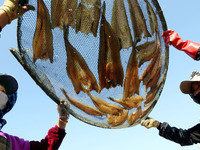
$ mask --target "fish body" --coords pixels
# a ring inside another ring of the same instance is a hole
[[[77,7],[78,0],[52,0],[51,3],[51,16],[52,28],[59,27],[62,31],[63,27],[63,23],[65,26],[69,26],[68,25],[74,28],[75,20],[76,11]]]
[[[138,2],[136,1],[138,0],[128,0],[130,14],[131,16],[132,25],[134,32],[135,43],[140,42],[142,38],[142,34],[144,34],[143,38],[150,37],[151,37],[151,35],[148,30],[147,27],[145,18],[143,13]]]
[[[131,47],[132,45],[132,37],[130,29],[128,22],[128,21],[124,4],[123,0],[114,0],[114,2],[112,12],[111,26],[117,37],[119,38],[121,46],[121,49],[127,49]]]
[[[118,85],[123,85],[123,79],[124,75],[123,68],[121,63],[120,50],[120,46],[119,39],[117,38],[110,25],[106,20],[106,19],[104,15],[106,14],[102,13],[101,23],[100,32],[100,40],[99,53],[98,64],[99,84],[99,94],[103,88],[107,88],[108,89],[111,87],[115,87]]]
[[[129,125],[133,125],[140,117],[142,113],[142,109],[141,106],[139,106],[136,111],[137,112],[132,112],[128,117],[127,122]]]
[[[67,68],[66,66],[67,73],[74,87],[75,91],[77,94],[81,91],[85,92],[89,91],[94,90],[98,91],[98,87],[97,82],[95,77],[89,68],[86,62],[80,53],[72,46],[68,40],[68,32],[69,28],[65,28],[64,30],[64,34],[65,44],[67,56]],[[87,88],[84,87],[87,86]]]
[[[90,95],[92,94],[88,92],[89,93],[87,93],[89,97],[90,97],[94,104],[100,111],[104,113],[113,115],[117,115],[123,111],[123,107],[121,107],[117,105],[110,103],[108,103],[104,100],[98,97]]]
[[[148,13],[150,25],[151,31],[151,35],[154,35],[158,30],[158,22],[157,17],[151,5],[148,1],[149,0],[143,0],[145,1],[147,6],[146,7]]]
[[[117,115],[108,115],[107,118],[107,122],[113,126],[118,126],[122,124],[126,121],[128,117],[128,112],[130,111],[126,110],[121,113]]]
[[[49,13],[47,8],[43,0],[38,0],[38,7],[37,16],[36,27],[33,39],[33,62],[35,63],[37,59],[45,60],[49,59],[52,64],[53,62],[53,35],[51,30],[51,26]]]
[[[121,104],[125,109],[129,109],[129,110],[133,108],[137,108],[142,102],[144,99],[142,96],[133,96],[135,97],[126,98],[125,100],[121,99],[118,99],[118,100],[111,97],[108,98],[115,102]]]
[[[124,85],[123,98],[124,101],[128,98],[135,95],[136,94],[140,95],[139,94],[140,80],[139,81],[138,72],[138,64],[136,56],[136,52],[135,48],[132,48],[132,52],[129,58],[129,59],[126,72]]]
[[[65,96],[71,104],[75,106],[88,114],[95,116],[101,116],[105,115],[105,114],[101,112],[97,109],[93,107],[87,105],[83,103],[82,103],[75,99],[70,97],[69,96],[65,90],[63,88],[62,91]]]
[[[101,8],[100,10],[101,4],[101,0],[81,0],[81,1],[78,5],[78,7],[76,11],[76,24],[75,22],[76,33],[80,32],[79,31],[86,34],[87,36],[90,32],[91,33],[96,37],[97,35],[97,33],[100,17]]]

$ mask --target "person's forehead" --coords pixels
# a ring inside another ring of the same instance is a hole
[[[3,90],[1,89],[5,90],[4,86],[0,84],[0,90]]]

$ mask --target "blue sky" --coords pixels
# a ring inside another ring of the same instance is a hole
[[[49,128],[50,128],[56,124],[58,117],[55,104],[40,88],[32,79],[10,52],[8,48],[10,47],[17,48],[16,34],[16,28],[17,22],[15,21],[2,30],[0,41],[1,49],[0,62],[1,72],[15,76],[19,83],[18,100],[15,106],[5,117],[8,122],[3,129],[3,131],[13,135],[16,135],[27,140],[40,140],[45,136]],[[191,146],[183,147],[173,142],[166,140],[158,135],[158,130],[154,128],[148,130],[140,125],[128,128],[120,129],[105,129],[89,125],[71,116],[66,128],[67,134],[59,150],[64,150],[68,149],[73,150],[122,150],[120,149],[129,150],[139,149],[142,150],[151,149],[158,150],[198,150],[199,148],[198,144]],[[169,66],[166,81],[162,92],[158,102],[150,114],[150,116],[162,122],[166,121],[172,126],[187,129],[199,123],[200,106],[194,103],[189,96],[181,93],[179,86],[181,81],[189,79],[192,71],[196,70],[200,71],[199,67],[199,62],[193,60],[183,52],[179,51],[172,47],[169,48]],[[188,39],[200,43],[200,15],[198,11],[200,4],[199,0],[186,1],[178,0],[158,0],[159,3],[163,11],[168,28],[177,31],[184,41]],[[0,1],[1,6],[4,1]]]

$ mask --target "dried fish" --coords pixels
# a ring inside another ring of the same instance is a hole
[[[107,118],[107,122],[113,126],[118,126],[122,124],[126,121],[128,117],[128,112],[130,111],[126,110],[121,113],[117,115],[108,115]]]
[[[101,20],[100,35],[100,40],[98,64],[99,84],[99,94],[103,88],[107,88],[108,89],[111,87],[115,87],[118,85],[123,85],[123,79],[124,75],[123,68],[121,63],[120,50],[120,45],[119,40],[114,33],[110,25],[106,20],[105,16],[105,1],[104,4],[104,9]]]
[[[91,93],[87,92],[88,96],[90,97],[94,104],[100,111],[104,113],[113,115],[117,115],[123,111],[123,108],[117,105],[110,103],[108,103],[104,100],[98,97],[91,95]]]
[[[128,21],[124,4],[123,0],[114,0],[113,8],[112,13],[111,25],[113,29],[113,30],[120,40],[121,44],[121,48],[123,49],[127,49],[131,47],[132,45],[132,39],[131,32],[129,26]]]
[[[156,95],[160,89],[160,88],[162,84],[162,82],[157,82],[156,86],[152,88],[151,89],[146,95],[146,99],[144,103],[145,104],[147,104],[153,101]]]
[[[52,28],[54,29],[56,27],[62,27],[62,25],[60,19],[61,18],[63,17],[63,11],[62,13],[63,8],[62,10],[64,4],[63,1],[64,0],[52,0],[51,3],[51,16]]]
[[[149,0],[143,0],[146,2],[147,6],[147,10],[149,17],[150,26],[151,30],[151,35],[155,35],[153,34],[156,33],[158,30],[158,22],[157,17],[151,5],[148,1]]]
[[[125,100],[122,99],[118,99],[118,100],[111,97],[108,98],[113,101],[122,105],[125,109],[129,109],[136,108],[141,104],[144,99],[142,96],[133,96],[135,97],[126,98]]]
[[[101,8],[100,10],[101,4],[101,0],[81,0],[81,3],[79,3],[76,14],[76,34],[79,31],[86,34],[87,35],[92,32],[95,37],[97,36],[97,32],[99,23]]]
[[[47,8],[43,0],[38,0],[38,5],[37,18],[36,27],[33,40],[33,62],[35,63],[37,59],[45,60],[49,59],[52,64],[53,62],[53,35],[51,30],[51,26],[49,13]]]
[[[144,38],[149,37],[151,37],[151,35],[148,30],[147,27],[144,15],[137,0],[128,0],[129,5],[129,9],[131,17],[132,24],[134,31],[134,39],[135,37],[134,41],[137,42],[138,42],[142,39],[142,35],[143,33],[144,35],[143,39]]]
[[[151,61],[142,74],[140,78],[140,80],[143,80],[143,85],[147,85],[148,82],[152,79],[153,79],[156,73],[158,68],[159,68],[160,59],[161,49],[160,39],[158,39],[157,45],[156,50],[157,48],[155,56]],[[147,90],[147,89],[148,88],[144,89]]]
[[[158,101],[155,101],[151,103],[148,103],[148,106],[147,104],[143,110],[141,117],[142,118],[146,115],[147,115],[148,112],[149,114],[154,107],[157,102]]]
[[[129,59],[126,72],[124,87],[123,98],[121,98],[125,101],[128,97],[134,96],[132,95],[138,94],[139,96],[139,91],[140,83],[138,75],[138,64],[136,56],[136,51],[134,47],[132,48],[132,52],[129,58]]]
[[[78,0],[63,0],[63,3],[65,3],[63,18],[62,17],[61,23],[62,21],[64,25],[67,26],[69,25],[70,26],[74,28],[75,26],[75,19],[77,6]]]
[[[82,103],[75,99],[70,97],[69,96],[65,90],[63,89],[61,89],[61,90],[65,96],[69,101],[69,102],[78,108],[82,110],[88,114],[96,116],[101,116],[105,115],[105,114],[101,112],[97,109],[93,107],[87,105],[83,103]]]
[[[74,27],[74,24],[77,5],[78,0],[52,0],[51,3],[51,14],[52,28],[59,27],[62,31],[63,27],[63,23],[65,26],[69,26],[67,25]]]
[[[140,117],[142,113],[142,109],[141,106],[139,106],[136,111],[137,112],[132,112],[128,117],[127,121],[129,125],[133,125]]]
[[[145,42],[145,43],[136,47],[137,51],[138,50],[137,54],[137,58],[139,62],[139,67],[144,63],[147,61],[151,60],[154,56],[155,58],[157,47],[157,41],[156,39],[154,40],[149,42]]]
[[[89,91],[94,90],[98,91],[98,87],[96,79],[92,72],[90,70],[86,62],[79,52],[72,46],[68,40],[68,33],[69,27],[65,28],[64,29],[64,36],[66,49],[67,55],[67,73],[74,87],[76,93],[78,94],[81,90],[85,92]],[[85,89],[85,86],[87,86],[87,89]]]
[[[161,70],[163,62],[164,56],[165,55],[162,55],[160,61],[160,63],[157,69],[153,75],[152,73],[152,76],[148,82],[145,86],[145,90],[147,90],[148,86],[149,87],[153,88],[156,87],[156,85],[160,78],[161,74]]]

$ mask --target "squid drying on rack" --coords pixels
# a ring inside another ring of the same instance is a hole
[[[134,94],[138,94],[139,96],[139,91],[140,83],[138,73],[138,64],[136,56],[136,51],[134,47],[132,49],[131,55],[130,55],[128,63],[126,72],[124,85],[123,98],[122,98],[124,102],[127,98],[131,98],[129,97],[136,95]]]
[[[123,0],[114,0],[114,2],[112,12],[111,27],[112,25],[113,30],[120,40],[121,48],[122,49],[127,49],[131,47],[132,45],[132,39],[131,32],[129,26],[127,17],[126,12],[124,5],[124,4]]]
[[[92,107],[80,102],[77,100],[68,96],[67,92],[63,89],[61,89],[63,93],[70,103],[74,105],[75,106],[88,114],[95,116],[101,116],[105,115],[105,114],[101,112],[97,109],[93,107]]]
[[[133,125],[140,117],[142,114],[142,110],[141,106],[139,106],[136,111],[131,113],[128,117],[127,122],[129,125]]]
[[[37,59],[45,60],[49,59],[52,64],[53,62],[53,35],[51,30],[51,26],[49,13],[47,8],[43,0],[38,0],[37,3],[38,3],[37,6],[38,7],[37,12],[37,19],[35,31],[33,39],[33,62],[35,63]]]
[[[68,26],[74,27],[74,24],[76,11],[78,0],[52,0],[51,3],[51,14],[52,28],[59,27],[61,29],[63,29],[63,23],[66,26],[70,25]]]
[[[142,39],[142,35],[143,33],[144,35],[143,39],[144,38],[149,37],[151,37],[151,35],[148,30],[147,27],[143,12],[142,11],[137,0],[128,0],[129,5],[129,9],[131,17],[132,24],[134,32],[134,39],[135,37],[134,42],[136,43],[138,42]]]
[[[128,112],[130,111],[126,110],[124,111],[123,112],[118,114],[119,115],[110,115],[110,113],[107,117],[107,122],[113,126],[118,126],[122,124],[126,121],[128,117]]]
[[[92,33],[96,38],[97,34],[97,33],[99,22],[101,10],[100,8],[101,6],[101,0],[81,0],[81,1],[78,6],[76,13],[76,24],[75,22],[76,34],[79,31],[86,34],[87,36],[90,33]]]
[[[114,33],[110,25],[107,21],[105,17],[105,2],[104,5],[104,9],[101,20],[100,35],[100,40],[99,53],[98,64],[99,84],[99,94],[103,88],[107,88],[108,89],[112,87],[116,87],[118,85],[123,85],[123,80],[124,74],[121,62],[120,53],[120,44],[119,40]]]
[[[126,109],[129,109],[136,108],[140,105],[143,103],[141,102],[145,99],[141,96],[133,96],[135,97],[126,98],[125,100],[121,99],[115,99],[111,97],[109,97],[109,99],[115,102],[120,104],[121,105]]]
[[[113,115],[117,115],[123,111],[123,107],[121,107],[117,105],[110,103],[108,103],[104,100],[98,97],[91,95],[91,93],[87,92],[88,95],[94,104],[100,111],[104,113]]]
[[[67,56],[67,73],[74,87],[75,91],[77,94],[81,91],[85,92],[93,90],[98,91],[98,87],[97,82],[95,77],[89,68],[86,62],[79,52],[71,45],[68,39],[69,29],[69,27],[64,27],[64,37],[66,50]],[[87,89],[84,87],[87,86]]]
[[[146,2],[147,8],[146,6],[147,10],[147,13],[148,11],[150,25],[151,31],[151,35],[155,35],[153,34],[156,33],[158,30],[158,24],[157,17],[151,5],[148,1],[149,0],[143,0]]]

